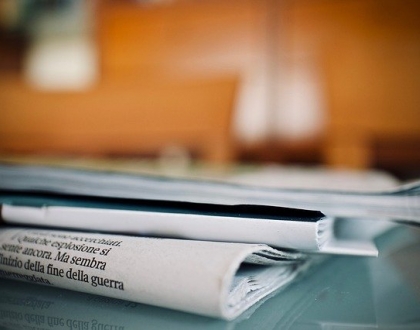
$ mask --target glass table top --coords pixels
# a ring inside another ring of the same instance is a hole
[[[0,280],[0,329],[81,329],[104,330],[153,329],[326,329],[420,329],[420,228],[405,226],[401,226],[381,236],[377,241],[380,254],[378,258],[346,257],[332,256],[311,269],[286,288],[272,295],[237,319],[229,322],[141,304],[10,280]]]

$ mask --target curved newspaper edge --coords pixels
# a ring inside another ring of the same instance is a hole
[[[326,243],[331,240],[334,236],[334,231],[333,227],[335,219],[328,217],[318,221],[316,224],[316,239],[318,247],[318,250],[322,250]]]
[[[310,261],[303,254],[289,253],[273,249],[267,246],[260,245],[257,250],[246,254],[244,259],[241,261],[242,257],[235,263],[232,264],[233,274],[227,274],[226,281],[231,283],[225,285],[225,291],[222,296],[221,309],[222,319],[231,320],[237,317],[252,306],[277,290],[284,288],[296,278],[302,271],[308,267]]]

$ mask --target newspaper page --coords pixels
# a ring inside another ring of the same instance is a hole
[[[8,227],[0,227],[0,276],[5,278],[19,280],[84,292],[184,311],[229,320],[235,318],[262,298],[290,282],[306,266],[308,259],[304,254],[276,250],[265,245],[153,238],[26,228]]]

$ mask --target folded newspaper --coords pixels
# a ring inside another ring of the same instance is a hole
[[[277,250],[265,245],[151,238],[23,228],[4,227],[0,229],[0,277],[26,281],[158,306],[230,320],[236,317],[264,297],[287,284],[293,279],[307,266],[308,260],[304,254]]]
[[[107,172],[73,170],[31,166],[0,165],[0,193],[1,215],[6,224],[23,227],[0,226],[0,276],[170,308],[229,320],[234,318],[269,294],[285,286],[310,264],[314,257],[300,252],[318,252],[363,255],[377,255],[377,250],[371,242],[339,241],[334,238],[333,227],[336,216],[355,215],[420,222],[419,186],[405,187],[395,191],[364,194],[324,191],[285,190],[207,181],[182,180]],[[82,230],[78,231],[55,231],[52,227]]]

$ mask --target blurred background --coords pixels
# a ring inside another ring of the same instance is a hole
[[[150,157],[180,159],[181,163],[196,160],[216,164],[261,163],[319,165],[335,168],[387,170],[403,180],[420,175],[420,2],[416,0],[134,0],[111,1],[55,0],[0,0],[0,153],[4,156],[36,155],[74,157]]]

